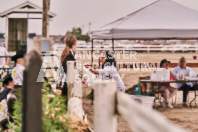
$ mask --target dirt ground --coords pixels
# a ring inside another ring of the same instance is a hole
[[[173,98],[174,102],[176,97],[176,104],[174,105],[175,109],[167,109],[164,111],[161,107],[157,108],[157,112],[158,111],[165,116],[173,123],[182,127],[189,131],[196,132],[198,131],[198,118],[197,114],[198,112],[198,108],[182,108],[181,104],[182,102],[182,92],[178,91],[176,96]],[[195,53],[137,53],[136,58],[138,59],[123,59],[123,56],[121,55],[120,59],[116,59],[118,63],[119,62],[158,62],[158,63],[163,59],[167,58],[166,59],[172,62],[178,62],[179,58],[183,56],[186,58],[187,62],[191,62],[198,63],[198,60],[193,60],[193,55],[198,55]],[[145,76],[150,75],[150,71],[135,71],[132,69],[129,71],[123,70],[119,70],[120,77],[121,76],[123,76],[123,81],[126,87],[126,89],[130,88],[134,85],[137,84],[139,75],[140,76]],[[91,128],[94,129],[93,123],[94,117],[93,119],[94,112],[92,102],[91,100],[83,98],[83,106],[85,111],[88,115],[88,117],[89,123]],[[118,131],[121,132],[130,132],[130,129],[126,121],[120,117],[118,117]],[[190,92],[189,95],[189,101],[193,99],[194,97],[194,92]],[[85,63],[90,63],[90,59],[77,59]],[[86,88],[82,89],[87,92],[84,93],[88,94],[91,90],[92,89],[86,87]],[[193,68],[193,69],[197,74],[198,72],[198,66],[197,68]],[[99,60],[94,60],[95,63],[99,62],[97,61]],[[173,86],[176,84],[172,84]]]
[[[198,108],[182,108],[178,107],[180,108],[168,109],[166,111],[160,112],[164,115],[173,123],[186,129],[186,130],[194,132],[198,132],[198,125],[197,127],[198,122],[198,118],[197,114],[198,112]]]
[[[181,105],[181,101],[182,97],[178,95],[180,95],[183,93],[179,91],[177,94],[177,100],[177,104],[174,105],[174,109],[170,109],[166,108],[165,110],[157,103],[154,105],[158,107],[154,110],[156,110],[168,118],[172,123],[177,125],[189,131],[196,132],[198,132],[198,118],[197,114],[198,112],[198,108],[194,106],[194,104],[193,102],[193,107],[185,108],[184,109]],[[94,131],[94,105],[92,104],[92,100],[84,98],[83,99],[83,108],[87,114],[88,116],[89,125]],[[118,116],[118,132],[132,132],[128,124],[122,117]],[[189,100],[190,100],[194,97],[194,93],[192,91],[190,94]],[[86,88],[86,94],[88,94],[91,90],[91,88]],[[84,90],[85,92],[85,89]],[[198,107],[198,104],[197,105]]]
[[[88,99],[85,99],[84,97],[83,102],[83,108],[88,115],[88,119],[90,128],[93,130],[94,130],[94,108],[93,108],[94,106],[92,105],[92,101]],[[130,128],[129,128],[128,124],[124,119],[119,116],[118,117],[118,121],[117,119],[118,123],[118,132],[131,132]]]

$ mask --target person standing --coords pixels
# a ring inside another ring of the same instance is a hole
[[[10,65],[9,64],[9,57],[0,57],[0,66]],[[8,52],[6,48],[5,47],[1,47],[0,45],[0,56],[8,56]]]
[[[12,61],[15,61],[16,66],[13,68],[12,73],[12,77],[14,81],[14,83],[16,87],[19,86],[19,87],[23,85],[23,72],[25,68],[25,61],[24,57],[26,53],[26,51],[20,50],[22,51],[17,51],[16,55],[12,57]]]
[[[65,42],[66,44],[66,46],[61,55],[61,63],[63,67],[64,71],[65,74],[61,74],[60,80],[58,86],[57,90],[56,91],[57,94],[60,94],[62,92],[62,95],[67,96],[67,84],[66,80],[67,68],[67,61],[74,61],[76,60],[74,56],[75,56],[76,45],[77,41],[76,37],[72,35],[68,35],[66,38]],[[62,71],[61,73],[63,73]],[[61,89],[61,92],[60,91]]]
[[[173,73],[175,76],[179,75],[181,70],[189,70],[189,77],[193,78],[197,78],[197,76],[194,72],[190,67],[186,66],[187,62],[186,64],[186,59],[183,57],[181,57],[179,61],[179,65],[178,66],[174,68]],[[189,82],[187,83],[176,83],[176,88],[180,89],[178,90],[183,90],[183,106],[185,107],[189,106],[187,104],[187,96],[190,89],[194,89],[193,88],[195,85],[195,83]]]

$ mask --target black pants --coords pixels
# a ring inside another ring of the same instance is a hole
[[[68,92],[67,83],[65,81],[63,87],[61,87],[61,85],[62,81],[61,83],[57,85],[57,89],[61,90],[62,91],[62,95],[65,96],[69,95],[68,94]]]
[[[179,90],[183,90],[183,103],[186,103],[187,101],[187,97],[189,90],[193,89],[193,87],[191,87],[188,85],[187,84],[183,84],[179,89]]]
[[[68,96],[68,90],[67,83],[65,81],[62,89],[62,95],[64,96]]]

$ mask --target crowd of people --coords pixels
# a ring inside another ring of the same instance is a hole
[[[3,84],[4,87],[1,89],[0,98],[0,102],[3,102],[1,101],[6,100],[7,104],[7,106],[3,106],[7,108],[7,112],[9,113],[10,117],[9,116],[9,121],[12,121],[12,117],[14,110],[14,103],[17,99],[16,90],[21,90],[23,83],[23,72],[25,68],[24,66],[25,64],[24,57],[26,53],[25,51],[21,50],[22,51],[18,51],[15,53],[17,54],[12,57],[11,56],[11,60],[15,62],[15,65],[10,75],[8,71],[7,75],[2,79],[4,79]],[[1,48],[5,51],[3,55],[7,57],[1,58],[1,62],[3,62],[2,66],[8,65],[10,59],[9,59],[7,51],[6,52],[5,48]],[[2,121],[1,119],[2,130],[7,129],[8,119],[3,119]],[[6,112],[5,114],[7,114]]]
[[[187,101],[187,97],[189,90],[195,90],[196,85],[197,84],[192,82],[189,82],[185,83],[176,83],[176,87],[173,87],[169,84],[171,83],[164,83],[160,85],[160,90],[164,91],[165,95],[165,102],[168,108],[173,108],[169,100],[176,94],[177,90],[182,90],[183,92],[183,105],[184,107],[188,107]],[[197,74],[189,67],[186,64],[186,59],[183,57],[181,57],[179,61],[179,65],[173,69],[173,73],[171,70],[170,73],[170,80],[180,79],[178,77],[182,70],[187,70],[188,72],[188,76],[191,78],[197,78]],[[165,59],[163,59],[160,64],[161,69],[162,68],[169,69],[169,67],[170,61],[168,61]]]
[[[9,99],[15,100],[18,98],[13,94],[14,92],[13,91],[18,88],[21,88],[23,84],[23,74],[25,62],[24,55],[25,57],[26,52],[21,50],[22,51],[17,51],[15,55],[11,58],[15,63],[15,67],[13,68],[11,73],[6,76],[5,76],[3,84],[4,86],[2,92],[1,90],[0,98],[0,102],[3,100],[7,100],[9,103]],[[118,67],[112,51],[106,51],[102,52],[99,58],[99,62],[102,66],[97,69],[97,68],[90,67],[89,70],[95,74],[98,74],[100,79],[103,80],[110,79],[114,79],[116,82],[117,90],[121,92],[125,92],[125,86],[118,72]],[[55,94],[60,95],[67,96],[67,84],[66,80],[67,68],[67,61],[76,61],[75,57],[76,45],[77,41],[76,37],[72,35],[68,35],[65,40],[66,46],[61,55],[61,59],[60,60],[63,67],[64,72],[65,73],[60,75],[60,77]],[[173,108],[173,107],[170,102],[170,99],[174,96],[178,89],[179,90],[183,90],[183,106],[187,106],[187,97],[189,90],[193,89],[195,85],[195,83],[176,83],[176,87],[172,87],[169,83],[165,83],[160,85],[161,89],[160,90],[164,91],[165,95],[165,102],[168,108]],[[170,72],[170,80],[172,80],[176,79],[177,74],[183,69],[189,70],[189,76],[193,78],[194,78],[198,77],[196,75],[190,67],[186,66],[186,60],[183,56],[179,61],[179,65],[173,69],[173,72]],[[163,68],[168,69],[169,67],[170,62],[165,59],[163,59],[160,64],[160,67]],[[0,58],[0,65],[8,65],[9,60],[8,56],[4,58]],[[13,112],[13,101],[10,101],[10,104],[8,103],[8,112],[11,113]],[[5,54],[0,54],[1,56],[5,56],[9,54],[8,53],[5,49],[6,48],[0,48],[0,53],[4,53]]]

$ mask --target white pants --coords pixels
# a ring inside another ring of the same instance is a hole
[[[169,103],[169,100],[174,96],[177,91],[177,89],[173,87],[169,86],[171,87],[168,87],[162,86],[160,90],[164,91],[165,95],[165,102],[168,103]]]

